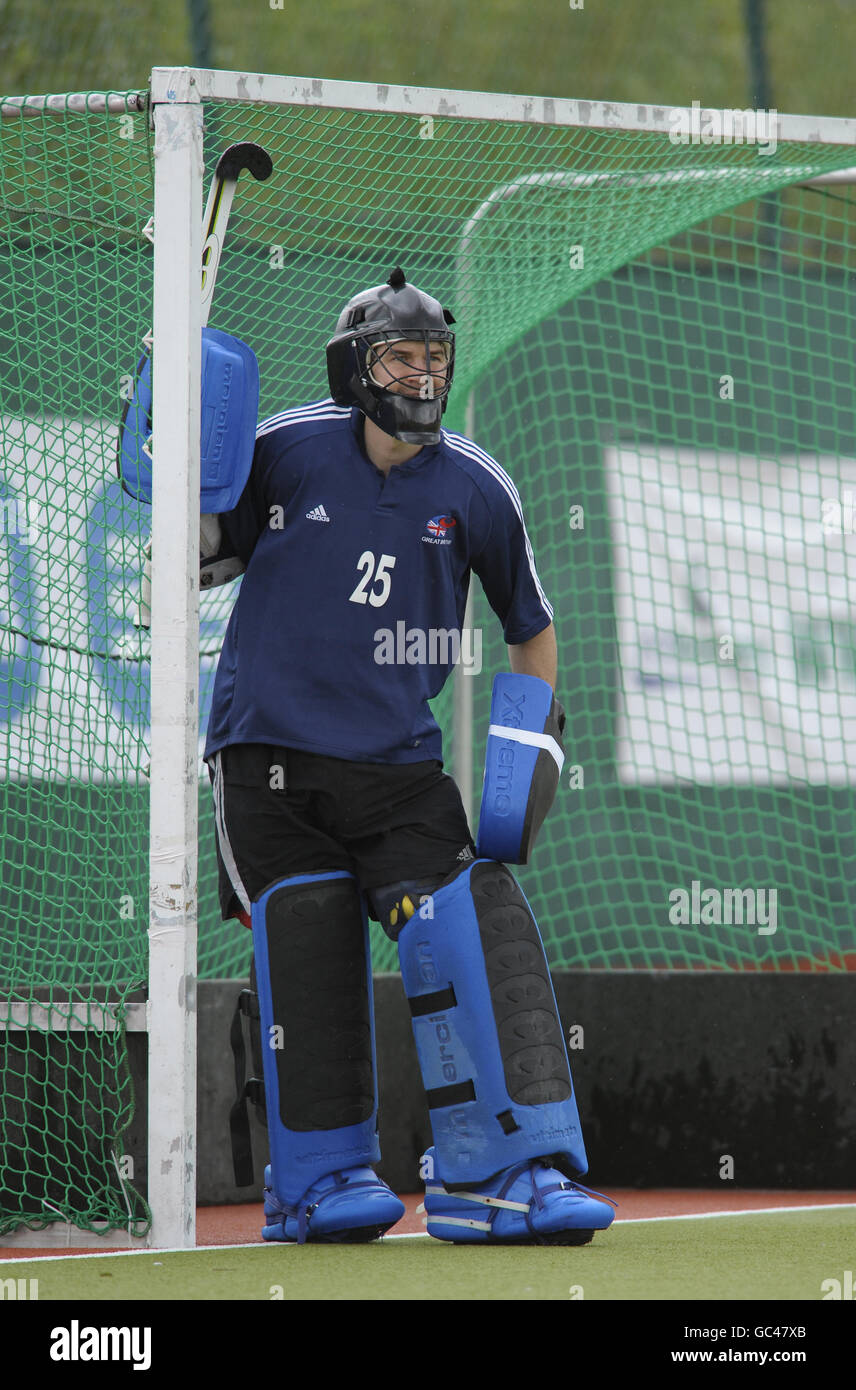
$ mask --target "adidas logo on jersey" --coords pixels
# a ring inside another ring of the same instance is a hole
[[[326,512],[323,503],[305,514],[307,519],[325,522],[330,522],[330,518]]]

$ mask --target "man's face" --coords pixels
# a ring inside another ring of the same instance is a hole
[[[423,341],[405,339],[387,343],[379,343],[371,348],[368,359],[369,372],[376,384],[395,393],[425,399],[433,399],[445,391],[450,353],[449,343],[441,341],[429,341],[429,358],[427,364],[425,345]]]

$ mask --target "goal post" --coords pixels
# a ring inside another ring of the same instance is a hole
[[[195,1243],[196,979],[246,975],[249,934],[220,920],[202,740],[219,648],[238,585],[198,594],[202,184],[227,142],[255,140],[272,153],[275,177],[241,189],[232,217],[211,322],[250,343],[261,362],[263,416],[327,395],[323,348],[344,301],[397,265],[456,314],[457,376],[444,424],[477,440],[518,484],[543,585],[556,610],[569,765],[533,864],[521,874],[554,966],[581,969],[849,969],[856,961],[848,888],[856,868],[855,422],[848,394],[855,344],[848,283],[855,270],[854,121],[781,115],[749,126],[748,115],[159,67],[147,93],[0,99],[5,243],[0,255],[0,325],[7,343],[0,398],[0,883],[0,1239],[26,1244],[40,1226],[68,1245],[86,1225],[94,1237],[182,1248]],[[467,620],[475,643],[435,706],[466,801],[476,805],[492,675],[507,664],[498,624],[475,587]],[[154,509],[123,495],[115,476],[116,427],[145,328],[153,322]],[[132,1104],[123,1049],[133,1028],[147,1030],[147,1205],[122,1161]],[[153,534],[151,635],[134,624],[147,530]],[[778,890],[779,923],[763,916],[745,895]],[[396,969],[394,947],[374,933],[374,969]],[[685,893],[689,918],[674,915],[671,892]]]
[[[153,467],[152,512],[150,853],[148,1139],[148,1199],[152,1214],[151,1244],[178,1248],[196,1245],[196,1066],[198,865],[200,432],[201,420],[202,109],[199,101],[153,105],[154,145],[154,241],[152,386]]]

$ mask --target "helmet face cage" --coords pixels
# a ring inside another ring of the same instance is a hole
[[[370,389],[428,400],[446,401],[452,382],[454,366],[454,335],[433,330],[400,329],[372,333],[354,342],[360,364],[360,375]],[[421,344],[422,352],[404,354],[396,350],[397,346],[406,342]],[[438,347],[443,360],[438,362]]]

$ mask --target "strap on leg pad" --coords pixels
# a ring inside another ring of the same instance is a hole
[[[235,1182],[238,1187],[252,1186],[254,1180],[251,1133],[247,1106],[248,1101],[253,1104],[258,1119],[265,1126],[267,1122],[264,1091],[263,1062],[261,1046],[259,1002],[256,987],[254,962],[251,968],[250,987],[241,991],[237,999],[230,1032],[230,1041],[235,1067],[236,1099],[230,1111],[229,1120]],[[246,1054],[243,1025],[243,1018],[249,1019],[251,1076],[246,1079]]]
[[[353,876],[337,872],[290,877],[271,885],[251,906],[273,1189],[286,1206],[295,1204],[315,1180],[336,1170],[379,1161],[373,1006],[367,916]]]
[[[404,988],[410,1003],[415,1041],[427,1095],[438,1161],[447,1185],[484,1181],[514,1163],[548,1155],[572,1175],[586,1173],[587,1162],[562,1029],[540,934],[524,895],[506,866],[480,859],[443,885],[401,931],[398,942]]]

